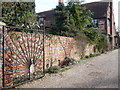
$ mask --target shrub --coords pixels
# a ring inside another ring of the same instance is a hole
[[[70,67],[66,67],[68,68],[64,68],[59,71],[63,72],[70,69]]]
[[[87,58],[96,57],[98,55],[94,54],[91,54],[84,57]]]
[[[45,72],[50,74],[53,73],[58,73],[58,70],[61,68],[58,66],[53,66],[51,67]]]
[[[49,70],[59,70],[61,68],[58,66],[53,66],[48,69]]]
[[[86,58],[90,58],[90,56],[88,55],[86,56],[84,57]]]
[[[93,57],[98,56],[95,54],[91,54],[88,56]]]
[[[47,73],[51,74],[52,73],[58,73],[58,70],[50,70],[45,73]]]
[[[64,61],[61,62],[61,67],[69,66],[72,65],[76,64],[76,60],[72,57],[65,57]]]

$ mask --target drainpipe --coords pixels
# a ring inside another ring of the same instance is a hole
[[[110,26],[110,32],[112,36],[113,34],[113,30],[112,32],[113,28],[113,12],[112,8],[113,6],[113,2],[110,2],[110,17],[111,21]],[[112,43],[111,41],[112,44],[112,48],[114,46],[113,43],[113,38],[115,37],[112,37]]]

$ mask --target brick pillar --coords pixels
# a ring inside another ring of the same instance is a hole
[[[7,61],[9,60],[9,57],[6,55],[6,53],[4,53],[4,69],[5,70],[4,73],[2,71],[3,70],[3,43],[4,43],[4,51],[6,47],[5,47],[5,43],[3,42],[3,26],[5,26],[5,24],[3,22],[0,22],[0,87],[7,87],[7,86],[12,86],[13,85],[12,77],[13,77],[13,72],[9,71],[8,70],[13,70],[11,69],[12,65],[11,66],[12,62]],[[4,77],[4,86],[3,86],[3,77]],[[6,30],[6,28],[5,29]],[[6,71],[7,70],[7,71]]]
[[[2,30],[1,21],[0,23],[0,87],[2,87],[2,59],[3,61],[2,56]]]
[[[3,52],[2,54],[3,50],[3,45],[2,47],[3,39],[3,34],[2,29],[5,24],[2,22],[0,22],[0,87],[2,87],[2,78],[3,80],[2,75],[3,77],[2,71],[3,59]]]

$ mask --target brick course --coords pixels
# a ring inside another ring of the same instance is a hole
[[[45,48],[44,46],[45,52],[45,67],[46,69],[51,66],[51,62],[53,67],[55,65],[59,66],[57,65],[59,65],[59,60],[62,61],[63,61],[65,57],[67,57],[71,56],[75,58],[76,60],[80,60],[81,57],[80,56],[78,52],[78,48],[77,48],[75,43],[77,42],[72,38],[71,37],[55,36],[47,36],[46,34],[45,39]],[[10,49],[15,49],[15,50],[12,50],[14,53],[11,54],[11,56],[17,59],[19,60],[16,61],[20,61],[19,63],[14,60],[10,59],[10,57],[6,54],[10,52],[10,51],[7,47],[6,43],[5,44],[5,51],[8,51],[5,54],[5,59],[4,57],[5,63],[5,68],[6,70],[10,70],[11,71],[6,71],[5,74],[5,84],[11,86],[13,85],[13,77],[23,75],[23,74],[28,72],[28,70],[26,66],[23,66],[22,62],[18,59],[15,54],[18,54],[19,55],[21,59],[23,58],[19,53],[17,50],[21,50],[20,48],[21,47],[16,48],[13,44],[9,37],[9,34],[5,39],[5,43],[6,41],[7,43],[8,44],[12,46],[12,48]],[[42,72],[43,60],[43,53],[42,53],[39,59],[36,61],[37,65],[35,68],[36,72],[37,71],[41,70]],[[94,49],[93,45],[88,45],[86,46],[85,55],[90,55],[88,54],[94,53],[93,47]],[[18,35],[18,36],[22,35],[27,36],[25,35],[29,35],[29,33],[27,34],[20,32],[12,32],[14,33]],[[43,36],[42,34],[38,34],[36,35],[37,37],[36,39],[37,41],[40,35],[41,41]],[[19,46],[18,40],[14,40],[14,43]],[[33,46],[34,46],[33,42],[35,39],[36,38],[32,38],[32,44],[31,49],[32,47]],[[21,45],[24,50],[26,51],[28,49],[24,47],[24,45]],[[22,52],[22,51],[21,52],[22,54],[23,56],[24,54]],[[23,37],[24,39],[25,41],[25,37]],[[31,35],[34,36],[34,34]],[[31,43],[30,40],[29,43]],[[39,55],[39,53],[36,54]],[[21,40],[20,38],[19,40]],[[25,44],[27,44],[26,42]],[[33,50],[32,52],[34,52]],[[17,70],[19,71],[16,71]]]

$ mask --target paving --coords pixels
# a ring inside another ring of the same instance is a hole
[[[47,75],[41,79],[30,82],[20,86],[17,88],[118,88],[118,51],[120,50],[116,50],[112,51],[107,53],[108,54],[103,54],[99,56],[92,58],[91,58],[80,63],[79,63],[72,68],[64,72],[59,72],[61,73],[55,74]]]

